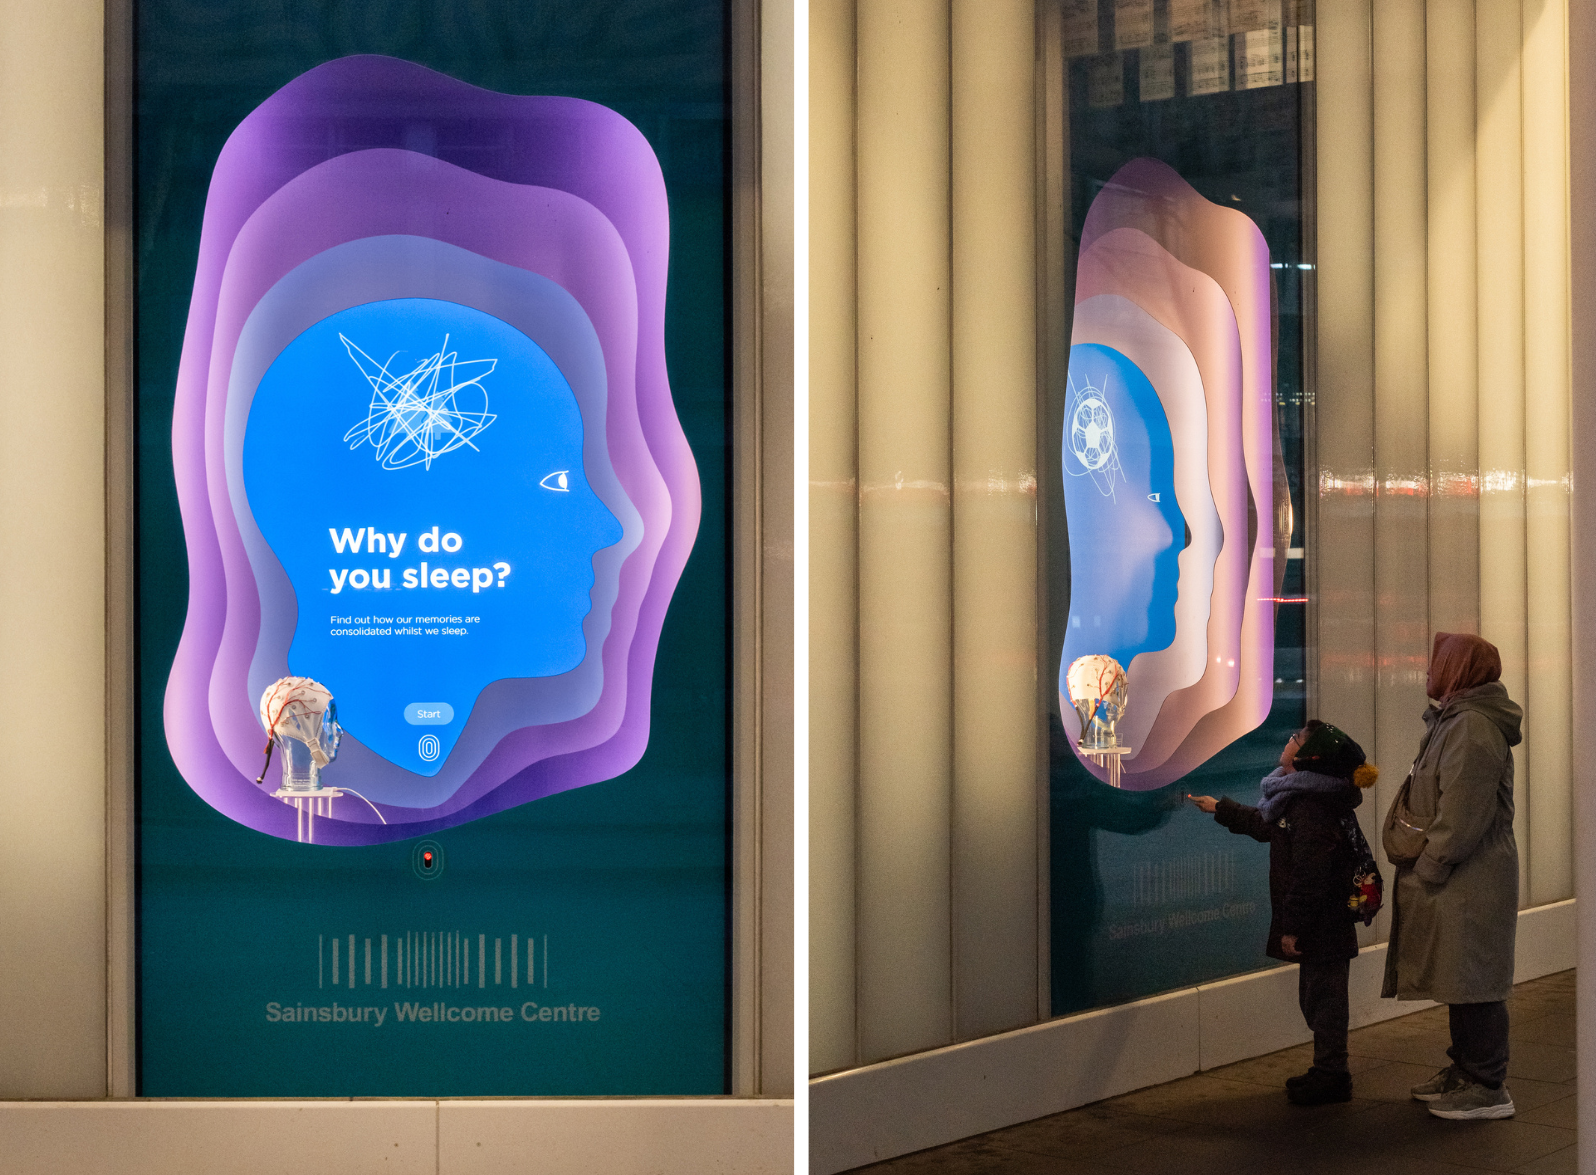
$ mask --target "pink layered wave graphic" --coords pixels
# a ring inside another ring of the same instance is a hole
[[[1208,202],[1165,163],[1141,158],[1124,165],[1093,201],[1082,232],[1072,342],[1111,345],[1136,362],[1153,383],[1170,421],[1175,446],[1177,494],[1194,540],[1182,554],[1175,641],[1169,649],[1138,654],[1127,668],[1129,703],[1120,723],[1121,742],[1132,749],[1123,761],[1122,787],[1143,790],[1171,784],[1264,722],[1273,702],[1275,600],[1284,539],[1277,531],[1272,302],[1268,247],[1255,223],[1243,213]],[[1206,496],[1181,475],[1206,451]],[[1061,712],[1073,744],[1077,722],[1068,698],[1061,698]],[[1203,540],[1209,511],[1218,516],[1218,548]],[[1106,780],[1107,770],[1077,752],[1086,768]],[[1200,419],[1207,436],[1191,435]]]

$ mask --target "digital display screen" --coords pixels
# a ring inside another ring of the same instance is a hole
[[[399,3],[366,12],[318,0],[289,7],[151,0],[136,11],[139,767],[137,801],[138,1094],[159,1097],[675,1096],[725,1094],[729,1081],[731,719],[729,542],[730,18],[725,0]]]

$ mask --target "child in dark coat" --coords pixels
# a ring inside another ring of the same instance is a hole
[[[1351,846],[1341,820],[1361,803],[1361,789],[1370,786],[1379,775],[1357,743],[1336,727],[1314,720],[1290,738],[1281,756],[1279,768],[1264,778],[1259,807],[1241,805],[1227,797],[1191,796],[1192,803],[1231,831],[1270,844],[1271,922],[1266,952],[1270,957],[1299,964],[1299,1006],[1314,1037],[1314,1061],[1308,1072],[1287,1081],[1288,1098],[1297,1105],[1312,1105],[1351,1100],[1351,1080],[1347,1057],[1349,969],[1359,949],[1348,903],[1353,862]]]

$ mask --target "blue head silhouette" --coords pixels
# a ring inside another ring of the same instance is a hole
[[[482,311],[436,299],[404,298],[365,303],[329,316],[296,337],[268,367],[251,403],[243,448],[243,478],[250,511],[293,587],[299,613],[287,658],[292,672],[322,680],[338,698],[342,723],[353,737],[399,766],[430,776],[445,762],[483,687],[496,679],[558,676],[579,666],[587,652],[582,623],[592,606],[593,554],[621,539],[621,525],[590,488],[583,467],[583,419],[570,385],[545,352],[520,331]]]

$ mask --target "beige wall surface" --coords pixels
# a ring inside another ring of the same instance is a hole
[[[0,433],[0,714],[0,803],[8,838],[0,895],[0,1097],[92,1097],[106,1094],[105,907],[105,635],[103,115],[102,8],[97,2],[63,5],[37,0],[3,0],[0,4],[0,346],[10,358],[0,382],[0,410],[9,424]]]
[[[857,8],[858,329],[859,597],[858,871],[859,1041],[864,1056],[889,1056],[943,1044],[952,1036],[950,866],[952,674],[951,659],[951,369],[949,263],[949,6],[920,0],[868,0]]]
[[[1308,532],[1318,551],[1336,550],[1337,558],[1308,561],[1310,620],[1317,645],[1315,697],[1319,714],[1345,729],[1375,757],[1375,609],[1374,322],[1371,312],[1374,284],[1372,21],[1368,6],[1326,2],[1317,9],[1316,50],[1317,153],[1322,165],[1333,160],[1334,182],[1320,182],[1316,211],[1315,289],[1317,301],[1316,427],[1313,434],[1319,493],[1307,503]],[[1366,833],[1377,829],[1366,803],[1361,813]],[[1372,931],[1364,933],[1365,945],[1375,937]]]
[[[817,0],[810,6],[810,369],[811,1070],[832,1070],[1028,1024],[1040,1015],[1036,627],[1036,214],[1035,8],[1033,0]]]
[[[809,361],[809,812],[811,846],[808,938],[809,948],[810,1068],[828,1070],[852,1065],[855,1055],[856,910],[857,862],[856,785],[858,596],[857,573],[858,512],[856,430],[855,265],[854,0],[810,0],[810,178],[809,321],[812,338],[834,341],[810,347]]]
[[[1521,907],[1555,902],[1573,895],[1571,804],[1569,233],[1566,10],[1561,0],[1320,0],[1318,7],[1317,459],[1319,491],[1312,528],[1319,715],[1346,727],[1384,768],[1376,804],[1362,814],[1371,833],[1400,786],[1423,729],[1424,678],[1431,638],[1438,631],[1478,632],[1501,648],[1504,685],[1525,710],[1524,743],[1515,750]],[[1385,937],[1388,914],[1367,937]]]
[[[1570,217],[1571,388],[1571,478],[1576,487],[1596,486],[1596,219],[1587,211],[1596,205],[1596,31],[1596,6],[1578,3],[1568,10],[1569,157],[1570,205],[1582,214]],[[1578,978],[1576,996],[1577,1062],[1587,1074],[1596,1068],[1596,913],[1596,868],[1576,870]],[[1576,665],[1596,665],[1596,589],[1589,574],[1573,578],[1571,648]],[[1596,843],[1596,761],[1583,754],[1572,760],[1575,836],[1581,845]],[[1583,487],[1571,501],[1571,565],[1588,569],[1596,560],[1596,502]],[[1579,1163],[1588,1172],[1596,1168],[1596,1083],[1586,1079],[1577,1093]],[[1572,722],[1584,730],[1596,723],[1596,678],[1588,671],[1575,675],[1572,693]]]
[[[1525,629],[1527,740],[1530,803],[1526,826],[1531,856],[1523,904],[1537,905],[1573,894],[1572,785],[1572,718],[1571,401],[1571,338],[1568,77],[1568,17],[1564,0],[1526,0],[1521,14],[1524,196],[1525,448],[1521,459],[1524,483],[1526,604]]]

